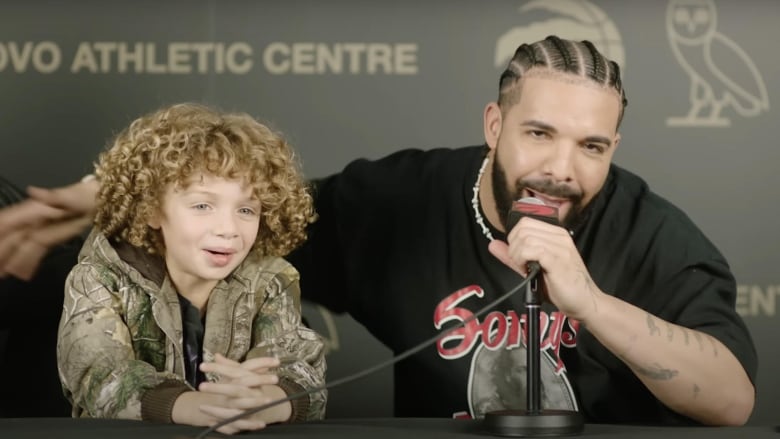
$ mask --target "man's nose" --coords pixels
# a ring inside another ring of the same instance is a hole
[[[545,162],[544,168],[544,172],[555,181],[564,182],[573,180],[574,159],[574,155],[576,151],[576,146],[571,142],[561,142],[554,146],[551,150]]]

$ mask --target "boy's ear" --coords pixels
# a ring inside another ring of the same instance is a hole
[[[151,228],[156,230],[160,229],[161,226],[159,216],[158,214],[153,214],[155,215],[151,215],[147,222],[147,225]]]

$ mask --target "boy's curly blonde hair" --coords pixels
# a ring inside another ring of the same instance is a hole
[[[101,183],[97,198],[97,209],[95,224],[108,238],[124,240],[151,253],[165,252],[160,232],[150,227],[148,222],[160,214],[163,195],[170,184],[183,189],[192,179],[202,173],[218,177],[241,180],[250,187],[262,206],[259,231],[252,250],[260,255],[284,256],[306,239],[305,229],[315,218],[311,196],[299,169],[299,164],[289,144],[277,133],[243,113],[221,113],[200,104],[184,103],[165,108],[136,119],[116,137],[111,147],[100,155],[96,168],[96,175]]]

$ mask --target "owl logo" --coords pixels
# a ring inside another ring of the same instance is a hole
[[[666,22],[668,36],[672,51],[678,63],[688,75],[690,80],[689,100],[690,108],[686,116],[667,118],[667,126],[703,127],[712,126],[724,127],[731,125],[731,120],[722,113],[725,109],[730,108],[742,117],[752,117],[769,110],[769,101],[767,91],[761,75],[753,62],[743,49],[726,36],[717,31],[717,10],[713,0],[671,0],[668,5]]]

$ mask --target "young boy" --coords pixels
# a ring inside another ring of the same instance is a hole
[[[312,201],[286,141],[245,114],[221,114],[200,105],[182,103],[140,118],[118,135],[110,149],[101,155],[95,171],[100,184],[95,224],[66,283],[64,307],[58,335],[58,362],[60,379],[73,408],[73,416],[151,420],[201,426],[211,425],[243,411],[323,384],[325,368],[323,344],[319,336],[301,323],[298,272],[281,257],[305,239],[305,227],[314,219]],[[321,391],[275,406],[219,429],[223,434],[262,428],[267,424],[323,418],[327,392]]]

